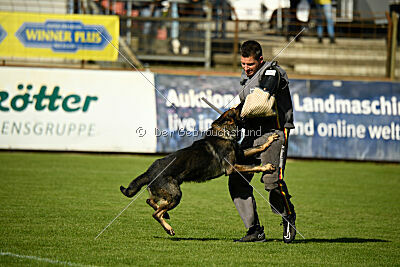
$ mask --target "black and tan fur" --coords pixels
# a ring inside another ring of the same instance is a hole
[[[271,164],[267,164],[263,166],[254,166],[240,165],[236,164],[237,160],[263,151],[278,137],[277,135],[271,136],[266,143],[258,147],[249,149],[244,151],[240,150],[237,142],[238,136],[237,130],[241,126],[240,111],[240,107],[226,111],[218,119],[213,122],[211,128],[205,138],[195,142],[189,147],[177,151],[157,160],[149,167],[147,171],[132,181],[127,188],[121,186],[120,189],[123,194],[128,197],[133,197],[144,185],[148,185],[149,197],[146,202],[155,210],[153,216],[162,226],[169,235],[175,235],[174,229],[164,220],[169,218],[167,211],[173,209],[179,204],[182,194],[180,186],[183,182],[202,182],[216,178],[224,174],[228,175],[235,171],[251,173],[270,171],[274,171],[275,167]]]

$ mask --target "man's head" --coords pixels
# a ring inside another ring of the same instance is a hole
[[[241,54],[241,65],[247,76],[250,77],[254,75],[260,67],[263,62],[262,50],[261,46],[258,42],[253,40],[250,40],[243,43],[240,50]]]

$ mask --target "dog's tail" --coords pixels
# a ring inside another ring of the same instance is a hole
[[[150,179],[147,173],[143,173],[135,179],[129,184],[128,188],[121,186],[120,187],[121,192],[126,196],[132,198],[142,187],[150,182]]]

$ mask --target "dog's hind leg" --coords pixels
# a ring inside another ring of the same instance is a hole
[[[172,236],[176,234],[175,233],[171,226],[165,221],[164,216],[167,211],[171,210],[176,207],[179,203],[182,196],[182,191],[181,193],[180,187],[176,179],[170,177],[164,180],[161,187],[157,187],[159,180],[150,188],[150,198],[151,199],[158,204],[157,210],[153,214],[153,218],[158,221],[167,233]],[[149,200],[149,205],[153,204]]]
[[[157,220],[168,234],[172,236],[176,235],[175,234],[175,233],[171,226],[164,220],[163,215],[167,212],[168,208],[170,205],[171,204],[167,203],[160,206],[159,207],[153,214],[153,218]]]
[[[156,211],[159,207],[155,201],[152,199],[150,198],[146,200],[146,203]],[[170,219],[170,217],[168,213],[166,211],[163,215],[163,218],[166,219]]]

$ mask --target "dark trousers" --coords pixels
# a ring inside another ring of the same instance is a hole
[[[274,133],[279,134],[279,139],[273,142],[269,148],[268,148],[257,157],[248,158],[237,164],[257,165],[271,163],[277,167],[273,173],[263,173],[261,180],[264,184],[266,189],[269,193],[269,201],[273,212],[288,216],[294,212],[294,207],[290,200],[291,197],[288,191],[286,184],[283,179],[287,155],[287,150],[289,130],[285,129],[285,131],[277,130],[266,133],[259,137],[245,137],[240,146],[244,149],[260,145],[267,142],[268,137]],[[235,173],[229,176],[229,191],[236,208],[246,227],[247,228],[260,224],[256,208],[256,204],[253,193],[253,187],[249,184],[252,179],[253,175],[247,175]]]

